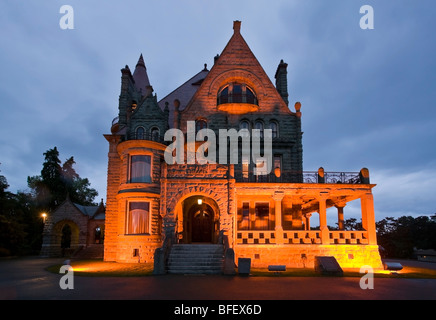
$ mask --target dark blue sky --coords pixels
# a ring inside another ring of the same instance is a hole
[[[18,0],[0,2],[0,61],[2,69],[0,76],[0,170],[10,183],[10,191],[26,190],[26,177],[40,174],[44,151],[57,146],[62,161],[74,155],[77,173],[90,179],[91,185],[99,191],[99,198],[106,198],[107,143],[102,134],[109,133],[111,121],[117,114],[121,69],[127,64],[133,69],[142,52],[147,68],[149,77],[158,98],[162,98],[202,69],[204,64],[212,65],[214,56],[222,51],[233,33],[232,26],[234,20],[242,20],[242,35],[272,80],[280,58],[288,63],[288,82],[291,108],[296,101],[302,102],[304,167],[305,171],[315,171],[322,166],[327,171],[358,171],[365,166],[370,170],[371,182],[378,185],[373,189],[377,221],[387,216],[428,215],[436,212],[436,36],[436,2],[432,0],[394,0],[377,1],[361,0],[201,1],[197,0],[171,1],[54,1]],[[360,9],[364,4],[374,7],[375,30],[363,30],[359,27]],[[59,26],[60,6],[70,4],[74,10],[74,30],[62,30]],[[359,216],[358,206],[351,203],[345,210],[346,217]]]

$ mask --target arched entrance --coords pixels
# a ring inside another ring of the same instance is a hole
[[[201,196],[191,196],[183,201],[182,205],[183,215],[183,237],[181,242],[186,243],[215,243],[218,241],[219,227],[219,212],[217,204],[213,199]]]
[[[79,245],[79,236],[80,232],[79,228],[75,222],[68,220],[62,220],[56,224],[53,228],[51,238],[52,236],[52,245],[59,250],[57,255],[64,256],[70,256],[74,251],[78,249]]]

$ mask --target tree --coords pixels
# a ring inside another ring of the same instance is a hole
[[[384,249],[386,256],[398,258],[411,258],[413,254],[414,248],[423,249],[436,249],[436,222],[425,216],[414,218],[410,216],[403,216],[396,219],[392,217],[388,217],[376,223],[378,242]]]
[[[83,205],[92,205],[94,199],[98,194],[96,190],[90,187],[89,179],[85,178],[81,178],[74,168],[75,160],[72,156],[65,161],[62,165],[59,159],[59,153],[56,147],[44,153],[45,158],[40,176],[28,177],[28,186],[33,192],[34,197],[38,207],[42,210],[52,211],[61,203],[65,200],[68,194],[73,202]]]

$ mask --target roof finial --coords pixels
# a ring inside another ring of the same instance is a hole
[[[207,62],[206,64],[205,62],[203,71],[208,71],[207,66]]]

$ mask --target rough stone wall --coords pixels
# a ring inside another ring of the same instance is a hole
[[[364,265],[368,265],[375,269],[382,269],[383,267],[377,245],[312,245],[238,245],[234,247],[236,265],[239,258],[251,258],[251,264],[253,268],[266,268],[270,265],[285,265],[289,268],[314,268],[315,256],[334,256],[342,268],[359,269]]]
[[[186,198],[197,195],[208,197],[215,201],[219,209],[219,214],[220,230],[224,231],[231,242],[233,230],[234,196],[232,191],[234,188],[234,180],[226,178],[228,174],[228,167],[219,165],[202,166],[202,170],[189,169],[185,166],[177,168],[179,166],[168,166],[168,177],[162,185],[163,191],[166,200],[161,202],[161,212],[163,213],[164,225],[164,232],[168,231],[172,232],[176,226],[176,221],[181,219],[176,214],[176,209]],[[178,178],[182,168],[187,170],[184,178]],[[191,169],[198,166],[192,165]]]
[[[121,160],[117,152],[116,148],[119,138],[112,136],[105,136],[109,142],[108,164],[107,185],[106,212],[105,217],[105,234],[104,257],[104,261],[116,261],[116,256],[118,249],[118,236],[117,232],[118,220],[118,202],[116,198],[121,181],[120,170],[121,172]]]
[[[67,200],[48,216],[45,222],[43,233],[43,242],[41,252],[41,256],[60,256],[62,251],[61,247],[62,229],[65,224],[69,224],[72,230],[72,237],[70,250],[73,251],[77,249],[81,246],[87,246],[88,224],[89,218],[81,213],[78,208],[74,206],[72,202]]]

